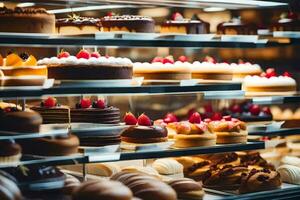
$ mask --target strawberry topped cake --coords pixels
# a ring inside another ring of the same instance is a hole
[[[180,13],[177,12],[173,14],[171,20],[167,20],[166,22],[162,24],[160,32],[163,33],[174,33],[193,34],[206,34],[210,32],[210,24],[200,19],[195,15],[194,15],[192,19],[187,19],[183,17]]]
[[[168,134],[167,130],[164,126],[154,125],[153,125],[151,120],[147,115],[143,114],[141,114],[137,119],[132,113],[128,112],[124,117],[124,121],[126,125],[129,125],[129,128],[125,129],[121,134],[121,139],[123,142],[132,143],[136,143],[140,144],[147,143],[151,143],[166,142],[168,139]]]
[[[263,92],[265,95],[267,92],[274,93],[283,94],[290,93],[294,93],[296,90],[297,84],[296,86],[296,81],[291,76],[288,72],[284,72],[283,74],[278,76],[274,68],[269,68],[259,76],[246,76],[243,83],[243,89],[249,94],[250,94],[258,92]]]
[[[67,51],[62,51],[57,57],[45,58],[38,61],[38,65],[46,65],[48,68],[48,72],[49,78],[53,78],[61,80],[92,80],[115,79],[132,79],[132,63],[130,59],[126,58],[102,56],[97,52],[93,52],[91,53],[86,50],[82,50],[75,56],[71,56]]]
[[[146,62],[142,63],[141,62],[137,62],[133,64],[133,72],[135,77],[144,77],[145,80],[184,80],[191,79],[191,64],[190,64],[185,56],[180,56],[176,62],[173,57],[174,56],[168,56],[164,58],[162,57],[155,57],[152,61],[151,63]]]
[[[154,121],[155,126],[156,125],[165,126],[167,128],[168,132],[168,137],[171,139],[173,139],[176,134],[176,126],[178,122],[178,119],[176,115],[172,113],[167,113],[163,119],[159,119]]]

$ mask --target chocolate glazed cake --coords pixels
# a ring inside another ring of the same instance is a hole
[[[149,17],[144,16],[130,15],[123,15],[121,16],[106,16],[101,19],[101,22],[103,27],[103,31],[107,32],[112,31],[117,31],[136,32],[153,33],[154,31],[155,23],[153,19]]]
[[[46,9],[38,8],[21,8],[17,7],[14,9],[9,9],[5,7],[1,7],[3,8],[0,8],[0,32],[10,32],[33,33],[54,33],[55,31],[55,15],[53,14],[47,13]]]
[[[101,24],[100,19],[87,17],[81,17],[74,15],[67,18],[57,19],[56,22],[56,32],[62,34],[83,34],[94,33],[100,31],[101,31]]]

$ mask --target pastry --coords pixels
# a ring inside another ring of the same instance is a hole
[[[208,131],[208,128],[206,123],[201,121],[201,118],[199,113],[196,112],[191,115],[189,122],[179,122],[176,127],[177,134],[174,137],[175,140],[174,147],[179,148],[195,147],[204,146],[212,146],[216,144],[216,135]]]
[[[179,178],[183,178],[183,165],[181,164],[177,161],[173,159],[167,158],[163,158],[165,159],[158,159],[153,162],[152,167],[157,170],[159,174],[164,175],[171,175],[174,179],[174,177]]]
[[[261,67],[257,64],[252,64],[248,62],[244,63],[245,62],[239,62],[238,64],[234,63],[230,64],[232,68],[233,72],[233,80],[237,80],[238,81],[242,80],[248,75],[254,76],[255,75],[259,75],[263,72],[262,71]]]
[[[19,200],[23,199],[22,196],[21,192],[16,183],[16,181],[14,177],[4,171],[0,171],[0,199],[3,200]]]
[[[169,139],[173,139],[176,134],[176,128],[178,120],[177,116],[172,113],[167,113],[164,118],[165,119],[159,119],[154,121],[154,125],[165,126],[167,129],[168,133],[168,137]]]
[[[225,166],[239,166],[241,163],[241,159],[240,159],[238,154],[233,152],[228,152],[230,153],[223,153],[213,154],[205,155],[201,155],[199,156],[205,159],[210,161],[210,165],[218,168],[222,168]],[[243,164],[244,166],[244,163]]]
[[[61,18],[56,20],[56,32],[59,34],[68,35],[87,34],[93,34],[100,31],[102,26],[99,18],[83,17],[74,14],[66,18]]]
[[[152,33],[154,32],[155,24],[154,20],[152,18],[144,16],[132,15],[123,15],[119,16],[115,15],[110,15],[106,16],[101,19],[101,23],[103,27],[103,31],[106,32],[119,32],[117,31],[133,32]]]
[[[20,159],[22,155],[22,149],[20,145],[14,142],[16,141],[12,140],[0,140],[0,164],[18,163],[16,162],[20,161]]]
[[[240,17],[236,18],[232,18],[229,22],[225,22],[221,23],[217,26],[217,32],[218,34],[235,35],[256,35],[257,33],[257,27],[252,24],[249,24],[243,23]]]
[[[288,13],[282,13],[279,20],[271,25],[272,32],[273,31],[300,31],[300,21],[296,13],[290,12]]]
[[[242,86],[245,91],[249,93],[254,92],[265,92],[263,93],[270,92],[276,92],[279,94],[292,93],[296,91],[296,82],[287,71],[282,76],[278,76],[273,68],[267,68],[266,73],[262,73],[261,76],[246,76],[243,82],[243,86]]]
[[[70,108],[67,106],[65,106],[58,104],[56,98],[50,97],[48,97],[48,98],[41,102],[40,106],[37,106],[31,107],[31,109],[37,112],[42,116],[43,120],[43,124],[51,124],[66,123],[70,123]]]
[[[38,65],[46,65],[48,68],[48,77],[60,80],[98,80],[121,79],[132,79],[132,62],[128,58],[124,58],[106,57],[102,56],[97,52],[90,53],[85,50],[81,50],[76,56],[72,56],[67,52],[61,52],[57,57],[45,58],[38,61]]]
[[[48,138],[40,138],[29,140],[18,141],[22,147],[24,153],[29,154],[47,156],[63,156],[77,153],[77,151],[79,144],[79,140],[77,136],[71,135],[67,135],[69,136],[59,136]]]
[[[14,108],[8,108],[4,110],[0,110],[0,130],[3,131],[12,132],[16,132],[13,134],[22,133],[35,133],[39,132],[40,125],[42,124],[42,119],[40,115],[38,113],[30,111],[19,111],[18,109]]]
[[[10,9],[5,7],[1,7],[0,10],[0,32],[10,32],[33,33],[54,33],[55,31],[55,15],[53,14],[48,13],[45,9],[41,8],[23,8],[17,7],[13,9]]]
[[[195,156],[183,156],[175,159],[184,166],[184,174],[185,176],[193,179],[199,181],[203,179],[206,175],[206,172],[210,169],[210,165],[211,163],[209,160],[203,159],[199,157]]]
[[[75,190],[72,195],[72,199],[75,200],[87,200],[85,199],[102,200],[110,199],[117,200],[132,200],[133,196],[131,191],[125,186],[121,183],[116,181],[100,180],[90,180],[92,181],[87,181],[83,183],[78,187]]]
[[[280,177],[282,181],[287,183],[300,185],[300,168],[296,166],[290,165],[282,165],[277,169],[278,173],[279,171]]]
[[[266,169],[275,170],[275,167],[271,164],[266,161],[260,154],[259,152],[248,152],[243,155],[239,155],[241,162],[243,165],[252,167],[253,169],[253,166],[257,168],[262,168]]]
[[[291,155],[287,156],[284,156],[281,161],[283,163],[281,164],[287,165],[291,165],[295,166],[300,167],[300,158],[295,156],[290,156]]]
[[[167,184],[152,176],[147,175],[140,173],[121,172],[116,174],[111,177],[112,180],[116,180],[121,182],[129,188],[133,192],[134,196],[141,198],[144,200],[176,200],[177,198],[176,192],[168,185]]]
[[[191,200],[199,200],[203,198],[204,194],[204,193],[201,182],[197,182],[191,179],[185,178],[179,178],[181,179],[177,179],[169,181],[168,184],[176,191],[178,198],[182,199]]]
[[[123,142],[134,143],[151,143],[164,142],[168,140],[167,135],[167,130],[165,127],[152,125],[152,123],[148,116],[147,117],[144,113],[138,117],[137,121],[137,125],[132,125],[129,123],[125,121],[126,124],[131,126],[123,131],[121,134],[121,139]]]
[[[217,144],[221,144],[240,143],[246,143],[247,141],[247,137],[248,133],[247,130],[246,123],[239,120],[235,118],[231,118],[231,116],[224,116],[222,120],[218,121],[213,121],[209,122],[208,127],[208,129],[212,132],[217,135]]]
[[[191,65],[189,62],[185,61],[184,62],[177,60],[179,61],[174,62],[174,60],[172,56],[171,56],[164,58],[158,57],[154,58],[151,63],[145,62],[143,63],[137,62],[133,64],[133,75],[136,77],[144,77],[145,80],[186,80],[191,79]]]
[[[192,34],[208,34],[210,31],[210,24],[200,19],[195,15],[194,15],[192,19],[187,19],[183,17],[180,13],[177,12],[172,15],[172,19],[165,22],[161,25],[160,33],[173,33]]]
[[[97,100],[92,103],[90,99],[84,98],[82,99],[81,99],[80,103],[77,103],[75,108],[71,108],[71,122],[86,122],[91,123],[112,124],[116,124],[120,123],[120,110],[117,108],[112,106],[108,106],[104,100],[102,99]]]
[[[80,181],[75,177],[69,174],[65,174],[66,178],[64,183],[64,187],[62,189],[63,193],[67,195],[71,195],[76,188],[79,187],[80,183]]]
[[[109,177],[121,171],[121,167],[118,165],[114,163],[99,163],[95,164],[91,164],[87,165],[87,171],[90,175],[91,174],[99,176]]]
[[[213,58],[209,57],[206,57],[204,61],[205,62],[202,62],[196,61],[192,63],[192,78],[195,79],[215,80],[232,80],[233,74],[233,68],[227,63],[216,63],[216,62]]]
[[[131,173],[140,173],[149,175],[159,179],[161,179],[161,177],[157,170],[155,168],[148,166],[144,167],[138,166],[125,166],[127,167],[122,167],[122,170],[120,171]]]

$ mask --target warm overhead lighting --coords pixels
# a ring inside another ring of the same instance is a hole
[[[2,2],[0,2],[0,7],[4,7],[4,3]]]
[[[48,10],[49,13],[58,14],[62,13],[79,12],[86,11],[99,10],[110,9],[127,8],[133,8],[137,6],[125,5],[102,5],[100,6],[92,6],[80,7],[70,8],[62,9]]]
[[[27,2],[25,3],[21,3],[17,4],[17,7],[31,7],[35,5],[35,3],[31,2]]]
[[[202,9],[206,12],[217,12],[227,10],[225,8],[219,7],[209,7]]]

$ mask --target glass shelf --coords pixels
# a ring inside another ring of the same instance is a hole
[[[264,131],[259,131],[251,132],[247,133],[250,135],[265,136],[282,136],[299,135],[300,133],[300,128],[281,128],[280,130]]]

